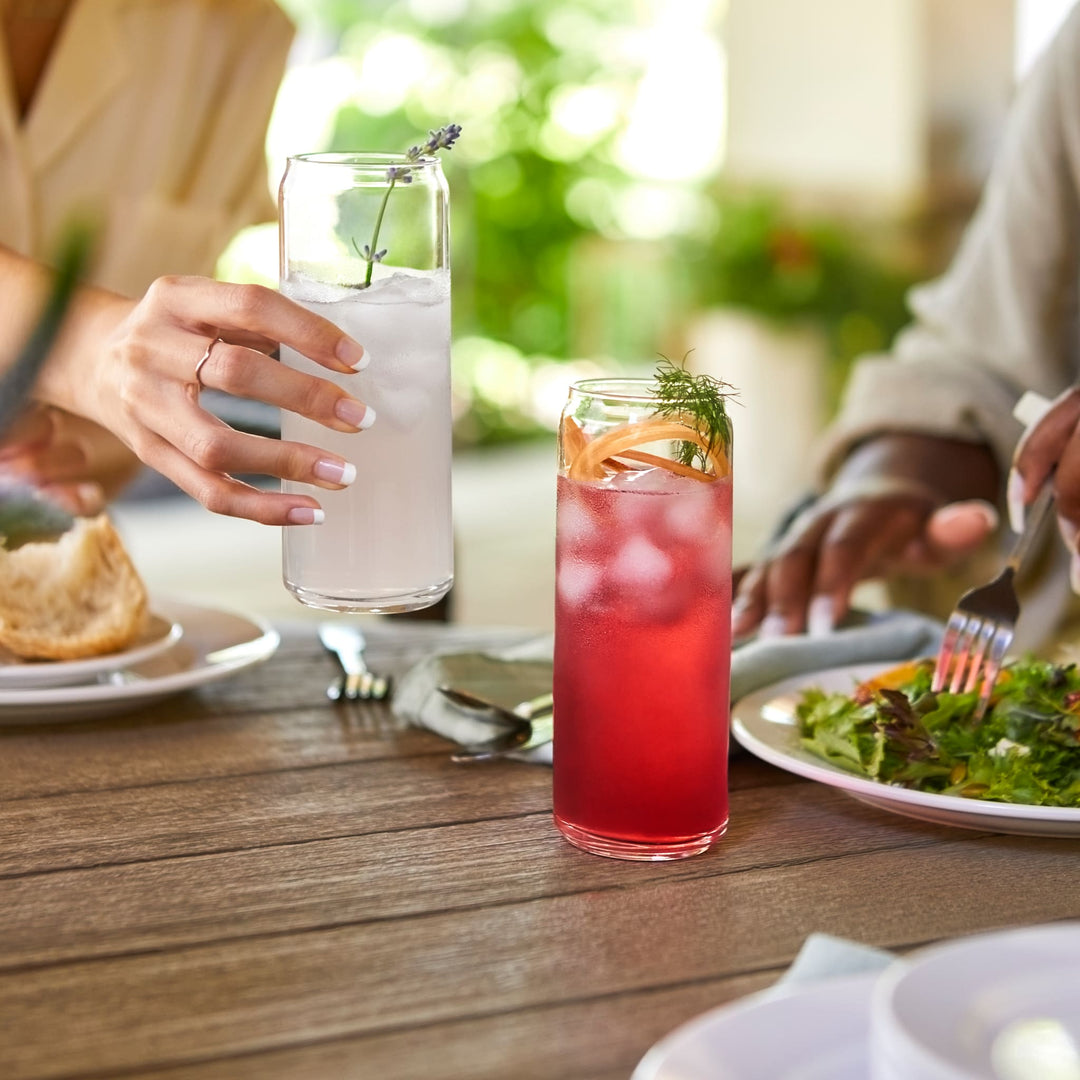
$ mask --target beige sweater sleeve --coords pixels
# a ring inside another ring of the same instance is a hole
[[[1025,388],[1053,396],[1076,379],[1080,341],[1077,313],[1080,236],[1080,10],[1078,6],[1019,91],[997,161],[976,214],[946,275],[911,292],[909,300],[915,322],[899,336],[890,355],[866,357],[855,366],[838,418],[826,434],[820,448],[820,475],[825,480],[855,443],[875,434],[900,431],[950,436],[987,443],[1006,469],[1021,430],[1010,408]]]

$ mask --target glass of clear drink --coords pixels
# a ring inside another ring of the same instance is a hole
[[[705,851],[725,830],[728,818],[727,765],[731,636],[731,551],[732,495],[730,425],[711,432],[674,402],[661,405],[653,379],[589,379],[573,385],[560,423],[557,510],[554,700],[554,816],[557,827],[572,844],[596,854],[636,860],[676,859]]]
[[[288,348],[280,350],[283,364],[336,382],[373,409],[376,418],[370,429],[351,434],[335,432],[288,410],[282,412],[282,438],[326,448],[356,466],[357,478],[348,488],[334,492],[288,480],[282,490],[313,495],[325,511],[322,525],[283,528],[283,577],[287,589],[303,604],[328,610],[385,613],[415,610],[436,603],[452,585],[450,342],[450,276],[447,187],[438,158],[374,153],[322,153],[290,157],[280,188],[280,289],[286,295],[333,322],[364,346],[371,363],[358,374],[335,375]]]

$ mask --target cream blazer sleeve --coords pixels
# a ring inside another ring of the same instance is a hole
[[[1080,244],[1080,6],[1073,13],[1018,93],[999,156],[976,214],[946,275],[912,292],[909,299],[915,322],[899,337],[890,355],[865,358],[854,369],[839,416],[822,441],[820,463],[823,480],[856,442],[874,434],[898,430],[952,436],[990,444],[1005,471],[1021,430],[1010,410],[1024,388],[1054,396],[1077,378],[1080,331],[1077,314]]]
[[[25,123],[18,124],[0,89],[0,242],[46,262],[56,251],[59,235],[73,216],[89,217],[98,224],[99,242],[93,282],[132,295],[139,295],[155,277],[165,274],[210,274],[226,242],[243,226],[274,217],[263,151],[266,129],[292,37],[292,26],[273,0],[76,0]]]

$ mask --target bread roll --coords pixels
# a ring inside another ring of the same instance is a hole
[[[121,650],[131,643],[145,624],[147,613],[147,590],[110,521],[103,515],[93,518],[78,518],[74,526],[55,541],[28,543],[12,551],[0,549],[0,644],[17,656],[28,659],[75,659]]]

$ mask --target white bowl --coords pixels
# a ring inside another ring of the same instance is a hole
[[[1080,921],[1053,924],[973,936],[930,948],[887,970],[875,986],[871,1008],[870,1043],[871,1080],[1080,1080]]]

